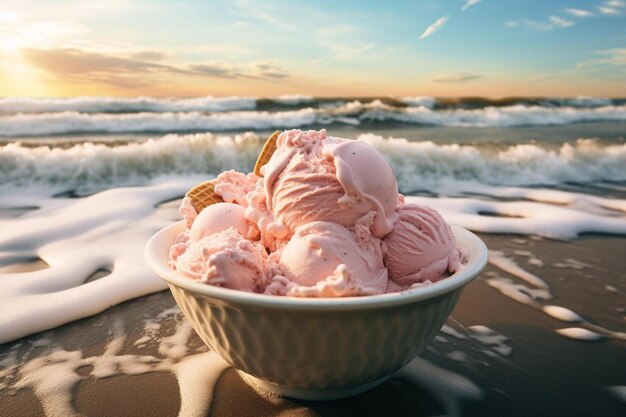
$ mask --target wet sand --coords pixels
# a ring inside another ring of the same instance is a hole
[[[626,376],[623,365],[626,361],[626,340],[604,334],[596,341],[573,339],[557,333],[559,329],[578,327],[597,332],[599,327],[618,335],[626,332],[626,282],[623,272],[626,268],[626,238],[589,236],[569,242],[505,235],[481,235],[491,251],[500,251],[522,268],[545,280],[554,299],[538,301],[534,306],[512,300],[488,282],[494,279],[505,279],[521,284],[519,278],[491,264],[464,292],[459,304],[444,328],[417,361],[389,381],[370,391],[352,398],[321,403],[262,397],[243,382],[238,373],[230,367],[219,374],[215,386],[205,386],[215,394],[204,414],[216,416],[378,416],[382,415],[407,416],[460,415],[475,416],[540,416],[626,416]],[[114,353],[118,357],[164,357],[163,342],[184,330],[184,319],[172,309],[176,303],[167,291],[120,304],[101,314],[18,340],[0,346],[0,416],[27,416],[52,415],[59,410],[50,399],[61,398],[42,389],[46,382],[66,382],[68,378],[56,380],[61,373],[52,372],[53,359],[42,362],[52,370],[42,381],[34,383],[27,367],[34,360],[54,357],[54,352],[80,352],[81,358],[106,357],[116,336],[123,342]],[[179,382],[173,372],[163,368],[136,374],[120,360],[108,377],[95,378],[93,366],[83,366],[76,370],[66,398],[76,413],[91,416],[173,416],[178,414],[181,404]],[[586,323],[568,323],[550,316],[541,309],[544,305],[558,305],[580,314]],[[189,333],[183,340],[184,355],[172,358],[172,363],[207,350],[195,334]],[[13,271],[46,267],[35,261],[11,267]]]

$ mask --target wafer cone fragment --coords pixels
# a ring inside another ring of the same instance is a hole
[[[262,177],[261,169],[269,160],[275,151],[277,147],[276,143],[277,139],[281,132],[277,130],[267,139],[264,145],[256,162],[254,169],[254,173],[258,176]]]
[[[202,183],[196,186],[191,189],[186,193],[186,197],[191,198],[192,204],[195,209],[198,214],[205,208],[210,205],[217,203],[223,202],[220,196],[215,193],[215,189],[214,185],[213,180]]]

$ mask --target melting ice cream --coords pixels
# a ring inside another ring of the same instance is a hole
[[[276,149],[259,176],[230,171],[220,174],[214,182],[215,193],[225,202],[211,205],[198,214],[187,197],[180,207],[188,228],[177,238],[170,251],[170,265],[190,278],[202,283],[267,294],[307,297],[329,297],[370,295],[406,289],[416,284],[436,281],[457,270],[463,257],[445,220],[434,209],[414,204],[404,204],[404,197],[399,193],[395,175],[383,155],[364,142],[328,136],[325,130],[315,131],[290,130],[281,133],[276,140]]]

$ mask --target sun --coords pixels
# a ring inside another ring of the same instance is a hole
[[[0,40],[0,51],[8,55],[15,55],[24,44],[23,42],[16,38],[5,38]]]

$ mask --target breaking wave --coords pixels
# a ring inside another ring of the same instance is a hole
[[[70,188],[93,185],[115,185],[140,184],[152,178],[165,175],[192,174],[215,175],[224,170],[233,169],[246,172],[252,169],[260,148],[265,138],[252,133],[231,136],[204,133],[188,135],[171,134],[158,139],[118,146],[88,143],[78,144],[68,148],[57,148],[45,146],[29,147],[14,142],[0,147],[0,183],[27,186],[31,184],[48,184],[65,186]],[[495,185],[508,185],[512,186],[558,184],[573,182],[583,183],[597,181],[626,181],[626,144],[603,145],[594,140],[584,139],[550,148],[532,144],[519,144],[497,149],[471,145],[439,145],[432,142],[412,142],[399,138],[386,138],[368,133],[358,137],[382,152],[394,168],[402,191],[429,190],[436,192],[439,185],[453,181],[464,181]]]
[[[0,117],[0,136],[9,137],[88,133],[197,132],[204,131],[253,130],[292,128],[317,124],[324,125],[339,123],[355,125],[390,122],[418,125],[471,127],[475,128],[490,127],[544,126],[603,121],[626,121],[626,105],[578,108],[574,107],[553,107],[520,105],[474,109],[435,109],[420,105],[416,107],[398,107],[375,100],[371,102],[355,101],[317,108],[309,107],[285,111],[173,112],[146,112],[117,114],[111,113],[84,113],[72,111],[33,114],[23,113]]]

